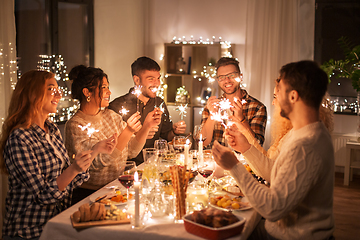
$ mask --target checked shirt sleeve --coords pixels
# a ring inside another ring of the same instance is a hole
[[[59,190],[57,185],[56,178],[61,174],[61,165],[59,164],[57,159],[41,146],[32,143],[30,138],[26,135],[14,135],[8,139],[8,143],[4,151],[7,167],[8,165],[9,174],[13,174],[14,179],[20,184],[25,186],[32,194],[39,203],[46,204],[53,204],[69,195],[68,188],[64,191]]]

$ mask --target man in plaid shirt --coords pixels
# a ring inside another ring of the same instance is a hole
[[[249,129],[259,141],[261,145],[264,143],[264,137],[267,118],[267,114],[265,105],[248,94],[246,90],[240,88],[240,83],[242,79],[242,75],[240,70],[239,63],[236,59],[232,58],[223,57],[216,63],[217,79],[219,86],[224,93],[221,97],[221,99],[227,99],[231,102],[234,115],[239,117],[243,125]],[[203,137],[205,146],[209,145],[211,147],[214,141],[216,140],[221,144],[225,146],[225,139],[223,134],[225,129],[222,123],[211,118],[210,114],[218,111],[220,99],[215,96],[211,96],[208,100],[207,104],[203,111],[202,116],[201,132]]]

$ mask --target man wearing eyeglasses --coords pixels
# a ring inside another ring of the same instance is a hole
[[[266,108],[263,103],[262,103],[248,94],[246,90],[240,88],[240,84],[242,80],[242,74],[239,67],[239,63],[235,58],[221,57],[215,65],[217,73],[217,79],[219,86],[224,93],[220,98],[213,96],[209,98],[202,114],[202,130],[201,132],[203,136],[205,146],[209,145],[211,147],[216,139],[221,144],[225,146],[225,141],[224,132],[225,128],[222,123],[211,118],[211,114],[218,112],[220,99],[228,99],[231,102],[233,114],[239,118],[244,126],[249,129],[262,146],[264,139],[267,116]]]

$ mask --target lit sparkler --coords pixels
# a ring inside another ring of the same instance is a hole
[[[90,125],[91,127],[91,123],[88,123],[88,124],[84,126],[78,125],[79,128],[83,131],[85,131],[87,128],[87,134],[89,137],[89,144],[90,146],[91,137],[93,133],[98,132],[100,131],[95,129],[96,128],[91,128]]]
[[[118,112],[123,116],[125,115],[130,111],[128,110],[122,106],[121,110]]]
[[[175,110],[179,111],[181,121],[182,119],[183,121],[184,115],[185,117],[187,112],[186,109],[188,104],[182,105],[182,104]]]
[[[137,97],[137,112],[139,112],[139,96],[140,96],[142,92],[141,90],[142,86],[140,85],[136,86],[135,85],[133,90],[132,93],[133,94]]]

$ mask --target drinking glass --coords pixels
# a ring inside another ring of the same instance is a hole
[[[173,140],[173,146],[176,151],[181,152],[184,150],[184,146],[186,142],[186,138],[183,136],[175,136]]]
[[[154,148],[160,151],[166,151],[168,150],[168,146],[167,141],[163,139],[158,139],[160,140],[156,140],[154,144]]]
[[[202,139],[200,139],[200,136],[202,130],[202,126],[200,125],[195,125],[194,128],[193,137],[196,142],[200,141],[200,140],[204,141],[207,139],[203,136],[201,136]]]
[[[135,161],[127,161],[123,172],[118,178],[119,182],[127,189],[127,201],[129,201],[129,188],[133,185],[134,179],[134,174],[136,170],[136,166]]]
[[[167,141],[163,139],[158,139],[160,140],[156,140],[154,144],[154,148],[157,149],[158,153],[158,160],[159,164],[163,163],[165,161],[167,150],[168,152],[168,145]]]
[[[155,183],[155,180],[158,179],[158,165],[159,167],[158,160],[158,150],[154,148],[147,148],[143,149],[144,166],[143,173],[143,180],[146,179],[151,188],[153,188]]]
[[[209,177],[212,176],[216,165],[211,153],[205,152],[204,155],[204,163],[198,167],[198,172],[204,179],[204,184],[209,185],[207,184],[209,181]]]

